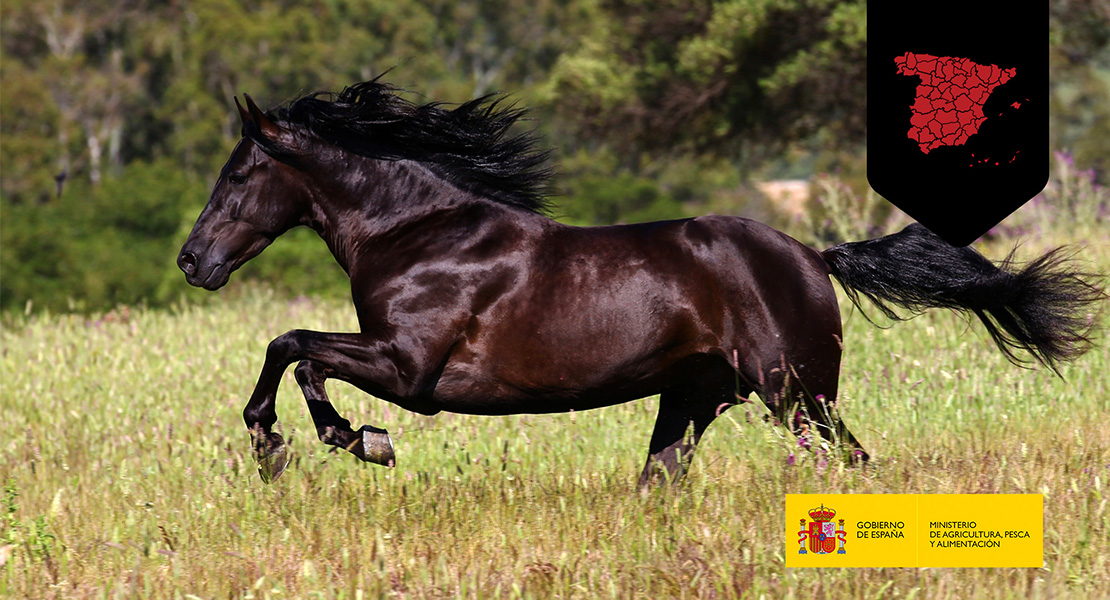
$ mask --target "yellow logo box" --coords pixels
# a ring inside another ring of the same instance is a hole
[[[786,494],[786,567],[1043,567],[1043,496],[1039,494]]]

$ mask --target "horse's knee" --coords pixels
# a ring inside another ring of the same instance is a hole
[[[294,358],[300,354],[303,346],[302,338],[306,332],[302,330],[292,330],[273,339],[267,347],[267,361],[284,362]]]
[[[295,379],[302,387],[316,383],[322,380],[324,375],[323,370],[318,363],[310,360],[302,360],[297,365],[294,370]]]

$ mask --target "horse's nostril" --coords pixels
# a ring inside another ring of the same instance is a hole
[[[179,257],[177,262],[179,267],[187,276],[191,276],[195,273],[197,260],[195,255],[190,252],[183,252]]]

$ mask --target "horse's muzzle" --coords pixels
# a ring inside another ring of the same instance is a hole
[[[187,278],[191,278],[196,272],[197,258],[192,252],[182,252],[177,260],[177,264],[186,276]]]
[[[185,275],[186,280],[190,285],[212,291],[218,289],[227,283],[230,275],[230,271],[223,262],[210,265],[202,265],[200,259],[191,251],[182,251],[177,260],[177,264]]]

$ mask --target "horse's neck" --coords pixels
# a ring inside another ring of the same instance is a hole
[[[411,235],[428,235],[432,229],[442,234],[452,228],[473,228],[476,220],[494,218],[502,213],[515,212],[514,220],[546,219],[540,215],[516,210],[460,189],[446,181],[421,164],[409,161],[373,161],[361,171],[346,178],[349,184],[320,198],[313,210],[309,224],[323,239],[347,274],[365,248],[394,242]]]

